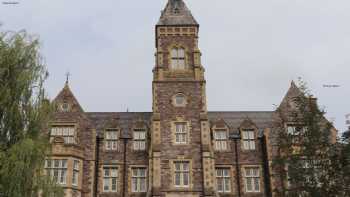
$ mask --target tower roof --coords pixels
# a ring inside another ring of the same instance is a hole
[[[159,26],[170,25],[198,25],[197,21],[194,18],[190,11],[187,7],[183,0],[168,0],[168,2],[165,8],[162,12],[161,16],[157,24]]]

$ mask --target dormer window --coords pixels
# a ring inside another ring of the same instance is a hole
[[[106,129],[105,134],[105,150],[118,150],[118,136],[119,130],[117,129]]]
[[[253,129],[246,129],[248,130],[243,130],[242,133],[243,149],[246,150],[255,150],[255,133]]]
[[[174,70],[184,70],[185,68],[185,49],[181,47],[173,47],[171,51],[171,69]]]
[[[226,150],[227,150],[227,146],[228,134],[226,129],[217,129],[214,131],[215,145],[215,150],[221,151]]]

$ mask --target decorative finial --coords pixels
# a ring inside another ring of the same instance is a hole
[[[66,82],[65,82],[67,86],[69,83],[69,78],[71,75],[69,71],[67,72],[66,73]]]

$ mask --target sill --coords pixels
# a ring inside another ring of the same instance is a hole
[[[142,150],[134,150],[134,149],[131,151],[136,152],[146,152],[146,149]]]
[[[119,152],[119,150],[108,150],[104,149],[104,152]]]

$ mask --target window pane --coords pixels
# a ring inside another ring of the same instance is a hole
[[[180,173],[175,173],[175,184],[176,186],[180,186],[181,185],[180,182]]]
[[[185,56],[185,50],[182,48],[181,47],[178,51],[178,57],[180,58],[184,58]]]
[[[187,172],[188,173],[184,173],[183,180],[183,182],[184,186],[188,186],[189,184],[189,173]]]
[[[225,187],[224,190],[225,192],[229,192],[230,190],[230,179],[226,178],[225,180],[224,178],[224,183]]]
[[[104,170],[104,175],[105,177],[109,177],[110,173],[109,169],[107,168],[105,169]]]
[[[112,191],[117,191],[117,178],[112,178]]]
[[[256,191],[260,191],[260,187],[259,178],[255,178],[254,181],[255,188],[253,189]]]
[[[104,178],[103,181],[103,185],[104,191],[109,191],[109,179],[108,178]]]
[[[185,69],[185,60],[183,59],[179,59],[178,62],[178,69]]]
[[[138,191],[137,184],[137,178],[133,178],[132,181],[132,189],[135,193],[136,192]]]
[[[255,141],[251,141],[249,142],[250,144],[250,150],[255,150]]]
[[[247,191],[252,191],[252,179],[250,178],[246,178],[247,180]]]
[[[223,186],[222,179],[221,178],[217,178],[217,190],[220,192],[224,191],[223,190]]]
[[[249,134],[249,139],[254,139],[254,131],[250,131],[248,132]]]
[[[177,48],[173,48],[171,52],[171,57],[174,58],[178,58],[178,49]]]

